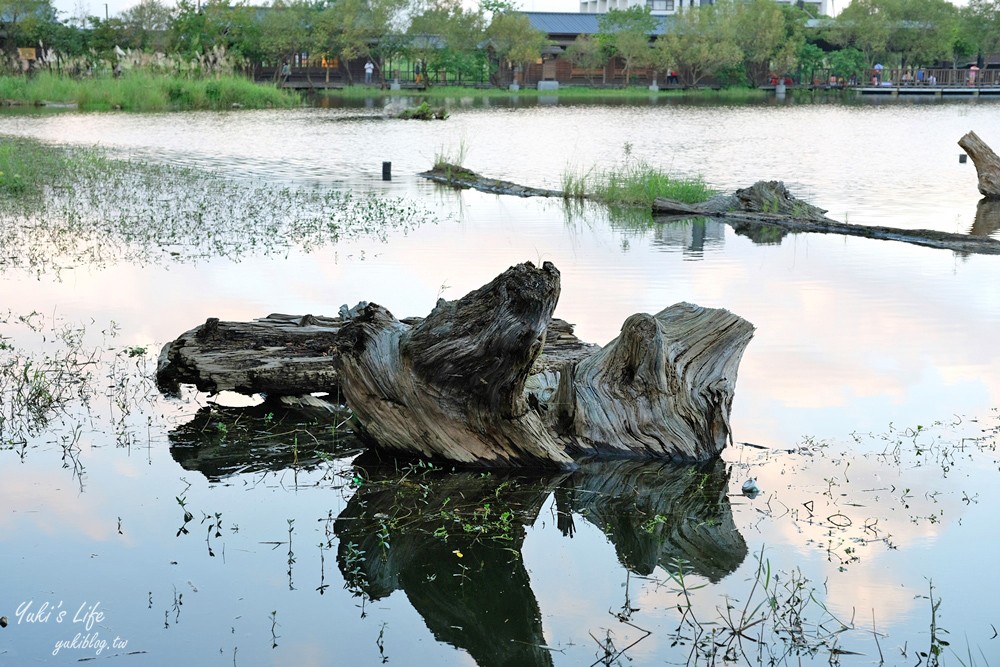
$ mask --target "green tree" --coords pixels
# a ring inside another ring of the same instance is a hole
[[[694,85],[724,69],[740,63],[744,55],[736,43],[733,23],[726,14],[715,5],[703,5],[683,12],[677,15],[670,30],[658,39],[654,46],[655,61],[658,67],[672,67],[677,70],[682,81],[688,85]]]
[[[580,68],[591,70],[598,68],[605,64],[607,59],[604,51],[599,41],[589,35],[581,34],[567,47],[564,56],[568,60],[574,65]]]
[[[886,57],[894,19],[889,11],[884,5],[885,0],[853,0],[837,17],[830,35],[835,44],[842,46],[850,46],[864,53],[869,66]]]
[[[782,75],[795,67],[799,50],[804,42],[803,33],[806,15],[798,9],[781,7],[773,0],[750,0],[737,3],[732,7],[736,45],[743,52],[743,62],[748,79],[755,85],[759,86],[767,82],[772,72]]]
[[[900,64],[904,66],[950,59],[952,55],[959,18],[958,9],[946,0],[897,0],[898,4],[894,8],[894,15],[896,19],[893,23],[888,47],[891,53],[898,54]]]
[[[316,24],[312,42],[316,51],[338,56],[344,65],[361,58],[371,59],[378,70],[382,69],[385,59],[399,53],[402,47],[399,35],[407,5],[406,0],[331,0],[316,17]],[[351,71],[346,70],[350,80]]]
[[[651,15],[649,8],[644,5],[621,10],[612,9],[598,19],[599,31],[597,38],[611,53],[624,61],[625,84],[628,85],[631,68],[654,64],[654,55],[651,51],[650,44],[651,36],[659,25],[658,19]]]
[[[869,59],[864,53],[852,46],[829,53],[828,58],[831,73],[835,76],[848,80],[854,77],[859,81],[864,80],[866,72],[870,65]]]
[[[814,44],[808,43],[804,43],[800,48],[797,56],[800,81],[811,81],[815,78],[816,74],[823,66],[825,58],[825,54],[822,49]]]
[[[314,45],[313,33],[317,20],[317,11],[313,6],[302,0],[277,0],[261,16],[259,27],[259,45],[257,49],[261,53],[263,61],[276,67],[283,62],[292,62],[295,53],[310,50]]]
[[[148,51],[166,51],[169,44],[169,29],[173,21],[173,11],[158,0],[142,0],[139,4],[135,5],[121,13],[120,17],[123,24],[123,38],[130,47]]]
[[[852,46],[864,52],[871,64],[879,59],[905,66],[950,58],[953,52],[959,27],[958,9],[946,0],[855,0],[837,17],[834,38],[839,45]]]
[[[126,27],[124,22],[116,16],[106,19],[91,15],[88,19],[89,28],[87,43],[88,48],[102,58],[114,60],[115,47],[130,47],[126,38]]]
[[[980,57],[1000,51],[1000,0],[970,0],[968,4],[960,10],[959,17],[955,27],[956,31],[955,38],[953,42],[953,59],[974,55]]]
[[[459,0],[437,0],[414,18],[409,28],[410,45],[408,51],[411,57],[423,63],[425,72],[443,71],[455,73],[459,79],[466,77],[474,77],[485,72],[486,66],[486,57],[479,45],[483,42],[485,20],[481,8],[466,9]]]
[[[532,26],[525,15],[507,8],[500,8],[500,11],[494,11],[486,31],[486,35],[499,67],[506,69],[515,64],[526,66],[540,57],[543,49],[548,42],[547,36]],[[488,4],[483,8],[489,8]]]
[[[0,0],[0,32],[4,37],[4,52],[7,67],[12,68],[19,68],[18,47],[37,46],[37,38],[44,30],[44,25],[56,21],[56,13],[49,0]]]

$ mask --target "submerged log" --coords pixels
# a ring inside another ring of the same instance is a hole
[[[959,146],[969,155],[976,167],[978,176],[978,188],[980,193],[986,197],[1000,200],[1000,157],[971,130],[958,141]]]
[[[440,300],[428,318],[399,321],[385,308],[372,303],[342,318],[273,316],[248,324],[208,322],[164,346],[157,375],[163,391],[176,391],[178,383],[193,382],[205,391],[233,390],[272,395],[327,392],[347,402],[362,435],[383,450],[480,466],[516,466],[571,467],[575,456],[586,455],[705,460],[718,455],[730,437],[729,415],[739,363],[754,326],[727,311],[679,303],[654,316],[639,313],[626,320],[620,336],[603,349],[580,342],[565,322],[551,318],[560,292],[560,272],[549,262],[539,268],[527,263],[512,267],[485,286],[454,302]]]
[[[778,230],[777,239],[785,233],[803,232],[839,234],[881,240],[899,241],[931,248],[947,249],[962,253],[979,254],[1000,254],[1000,241],[995,238],[922,229],[904,229],[881,226],[858,225],[836,221],[825,216],[825,211],[793,197],[781,182],[759,182],[748,188],[736,191],[735,195],[720,195],[702,204],[691,205],[660,198],[656,199],[653,206],[654,214],[689,217],[695,215],[722,219],[738,233],[755,238],[764,235],[775,238],[771,230]]]
[[[442,164],[418,175],[436,182],[464,189],[473,189],[487,193],[529,197],[537,196],[544,197],[564,197],[563,191],[529,187],[506,181],[484,177],[473,171],[459,165],[447,164]]]
[[[965,254],[1000,254],[1000,240],[932,230],[857,225],[836,221],[825,216],[826,211],[793,197],[780,181],[761,181],[733,194],[719,194],[704,202],[691,204],[665,198],[656,198],[651,206],[654,215],[680,217],[703,216],[721,219],[732,226],[737,232],[754,238],[761,235],[780,239],[786,233],[808,232],[847,235],[880,240],[898,241],[933,248],[946,249]],[[461,188],[471,188],[485,192],[518,196],[569,197],[563,191],[535,188],[484,177],[463,167],[445,165],[419,175],[443,184]],[[1000,160],[985,181],[990,192],[1000,193]],[[984,195],[984,175],[980,171],[980,190]],[[982,144],[994,160],[996,155]],[[573,199],[589,199],[586,194]],[[1000,197],[1000,194],[989,194],[988,197]],[[983,162],[992,162],[984,157]]]

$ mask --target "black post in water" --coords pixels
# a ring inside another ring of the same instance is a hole
[[[967,162],[967,155],[965,154],[960,154],[959,157],[959,162],[963,164]]]
[[[385,161],[382,164],[382,181],[391,181],[391,162]]]

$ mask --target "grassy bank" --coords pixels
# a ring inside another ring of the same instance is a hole
[[[0,99],[8,103],[29,105],[56,104],[76,105],[81,110],[167,111],[172,110],[218,110],[234,108],[281,108],[298,106],[302,101],[296,92],[278,89],[271,85],[258,84],[242,77],[195,79],[153,75],[139,72],[128,72],[119,78],[99,78],[78,79],[47,73],[40,73],[30,79],[18,76],[0,76]]]
[[[710,88],[662,89],[654,93],[645,86],[634,86],[623,88],[608,88],[574,85],[563,85],[556,91],[546,90],[540,91],[533,87],[523,87],[517,92],[502,88],[481,88],[469,86],[444,85],[428,87],[422,90],[407,88],[395,91],[367,86],[348,86],[342,89],[326,90],[324,94],[332,97],[359,98],[378,96],[418,96],[432,98],[478,97],[496,98],[554,96],[572,100],[633,99],[648,101],[651,97],[662,98],[691,98],[709,101],[738,102],[763,100],[774,94],[769,91],[742,87],[715,89]]]

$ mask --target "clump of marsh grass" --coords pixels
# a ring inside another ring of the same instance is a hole
[[[426,100],[419,105],[411,108],[407,108],[400,112],[398,116],[401,119],[436,120],[444,120],[448,118],[449,114],[445,106],[435,107],[431,107]]]
[[[48,322],[38,311],[18,316],[9,311],[0,315],[0,448],[13,448],[26,443],[28,439],[42,432],[59,412],[64,411],[69,403],[89,393],[94,383],[92,367],[98,352],[84,346],[82,328],[57,322]],[[40,350],[27,349],[15,343],[15,338],[22,340],[32,338],[44,341]],[[6,335],[16,329],[18,336]]]
[[[455,167],[464,168],[464,163],[467,157],[468,151],[468,147],[464,139],[459,141],[457,146],[449,149],[443,146],[435,153],[433,167],[436,170],[442,170],[451,167]]]
[[[73,168],[73,161],[64,150],[39,143],[40,142],[14,137],[0,137],[0,198],[23,199],[41,194],[43,185],[55,182],[65,173]]]
[[[565,199],[584,199],[588,198],[588,181],[592,179],[593,168],[590,170],[582,173],[568,170],[563,172],[561,179],[561,189]]]
[[[466,178],[473,179],[477,178],[477,174],[464,166],[468,151],[468,147],[464,140],[461,140],[457,147],[449,150],[443,147],[438,150],[435,154],[432,171],[437,172],[444,175],[448,178]]]
[[[672,176],[642,160],[633,158],[630,144],[625,143],[625,158],[621,164],[600,172],[590,171],[582,173],[567,170],[562,176],[562,190],[566,199],[590,199],[617,206],[651,207],[656,198],[665,198],[691,204],[705,201],[715,194],[700,177],[693,178]]]

